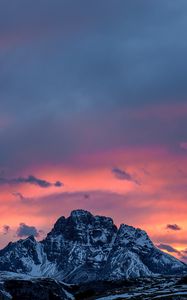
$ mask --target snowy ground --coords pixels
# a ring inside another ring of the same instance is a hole
[[[123,288],[122,286],[119,290],[119,288],[116,290],[110,292],[106,295],[101,297],[97,297],[94,299],[101,300],[118,300],[133,299],[133,300],[137,299],[141,300],[158,299],[162,300],[167,299],[173,300],[178,299],[182,300],[183,299],[187,299],[187,281],[185,280],[184,282],[180,281],[180,278],[168,277],[164,278],[156,278],[152,279],[149,281],[140,281],[140,283],[130,287],[129,288],[125,287],[125,291],[122,292]]]
[[[8,272],[0,272],[0,300],[2,295],[7,297],[2,299],[12,299],[10,295],[6,292],[13,291],[10,289],[6,290],[3,283],[8,281],[13,286],[13,290],[17,290],[17,292],[24,293],[24,295],[28,296],[32,290],[33,294],[40,286],[41,294],[51,287],[59,298],[57,299],[78,300],[123,300],[127,299],[136,300],[160,300],[180,300],[187,299],[187,277],[159,277],[145,278],[134,280],[112,281],[98,281],[77,285],[68,285],[48,278],[39,278]],[[25,298],[28,299],[41,300],[40,295],[36,292],[35,298]]]

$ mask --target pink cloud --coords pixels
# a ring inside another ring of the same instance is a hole
[[[187,142],[181,142],[180,144],[180,148],[186,150],[187,150]]]
[[[13,228],[17,228],[19,223],[32,224],[46,232],[50,230],[56,219],[61,215],[69,215],[70,211],[79,208],[87,209],[96,214],[101,214],[112,217],[117,225],[124,223],[145,229],[155,243],[168,243],[172,246],[178,249],[187,248],[187,225],[186,216],[187,212],[186,199],[187,193],[186,182],[186,178],[183,173],[179,173],[179,167],[184,173],[187,165],[187,156],[181,156],[177,153],[169,153],[166,148],[160,147],[151,147],[147,148],[143,147],[130,148],[126,147],[113,151],[101,152],[79,157],[79,163],[74,163],[75,161],[69,165],[50,165],[33,166],[26,170],[21,174],[15,174],[15,176],[25,176],[31,173],[50,182],[54,182],[59,179],[64,183],[64,187],[58,191],[54,186],[49,189],[42,189],[36,186],[22,184],[17,188],[10,186],[4,186],[0,187],[0,204],[1,222],[0,226],[7,224]],[[111,168],[115,165],[119,165],[122,170],[127,170],[131,174],[136,174],[136,178],[141,179],[141,186],[126,180],[117,180],[111,172]],[[182,230],[175,232],[172,231],[168,233],[165,228],[167,224],[180,224]],[[18,198],[18,193],[23,196]]]

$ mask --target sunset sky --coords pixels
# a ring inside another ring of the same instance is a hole
[[[33,233],[40,240],[49,231],[57,218],[63,215],[68,216],[71,210],[79,208],[88,210],[95,214],[111,216],[117,225],[124,223],[146,230],[156,245],[174,255],[187,261],[187,58],[187,0],[181,0],[61,0],[18,0],[14,1],[0,0],[0,247],[4,246],[11,240],[17,240]]]

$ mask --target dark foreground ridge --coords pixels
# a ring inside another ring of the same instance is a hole
[[[101,281],[93,282],[77,285],[67,285],[61,282],[55,281],[57,280],[47,278],[33,279],[15,278],[12,273],[13,278],[4,277],[4,284],[1,282],[0,300],[121,300],[129,299],[134,300],[149,300],[153,299],[168,300],[180,300],[187,299],[187,277],[172,277],[168,276],[144,278],[140,279],[133,279],[114,281]],[[1,279],[5,275],[1,274]]]
[[[68,218],[62,217],[58,219],[52,230],[43,241],[37,242],[32,236],[26,239],[18,241],[14,243],[9,243],[4,249],[0,251],[0,271],[6,271],[21,274],[25,274],[32,277],[44,277],[51,278],[68,283],[78,284],[84,282],[89,282],[105,280],[119,280],[131,278],[138,278],[162,275],[183,275],[187,273],[187,265],[173,257],[163,252],[154,246],[145,231],[122,224],[119,229],[114,224],[112,219],[104,216],[93,216],[90,212],[82,210],[74,210]]]

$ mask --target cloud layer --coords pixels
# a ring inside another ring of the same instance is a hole
[[[18,0],[10,5],[8,1],[0,0],[0,171],[0,198],[1,228],[6,224],[12,228],[2,235],[1,246],[5,243],[20,222],[35,224],[36,228],[48,229],[59,215],[68,214],[71,209],[82,208],[114,217],[117,223],[123,222],[146,229],[157,244],[169,245],[175,249],[185,249],[187,245],[187,223],[186,219],[187,179],[187,144],[187,102],[187,63],[186,59],[187,47],[186,33],[187,17],[187,2],[183,0],[141,0],[113,1],[115,0],[75,1],[44,0],[30,1],[26,6],[24,0]]]
[[[130,146],[166,144],[174,148],[180,144],[185,147],[186,134],[185,129],[187,124],[185,102],[187,91],[186,83],[187,71],[185,58],[187,46],[184,30],[187,18],[187,4],[182,0],[175,2],[171,0],[151,2],[147,0],[142,0],[141,6],[138,0],[114,3],[113,0],[96,1],[90,6],[87,1],[81,0],[81,5],[65,1],[61,2],[57,0],[45,2],[45,9],[42,1],[30,4],[28,9],[23,4],[23,0],[19,0],[17,4],[10,6],[1,0],[0,25],[1,34],[0,45],[0,93],[1,101],[0,106],[2,125],[1,133],[0,164],[3,168],[10,168],[15,171],[30,165],[49,162],[53,164],[67,163],[72,160],[78,155],[114,148]],[[12,17],[7,19],[6,14]]]

